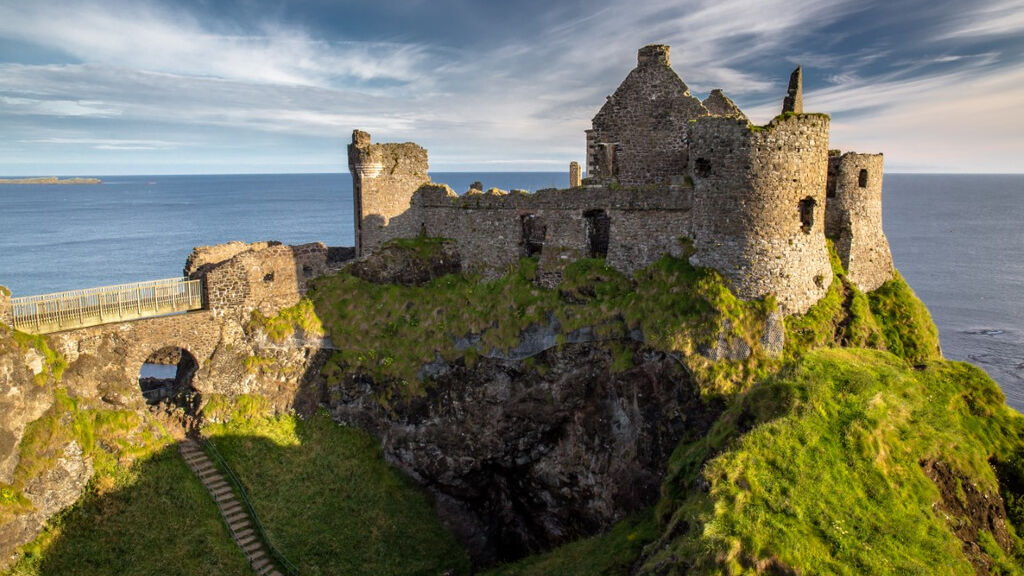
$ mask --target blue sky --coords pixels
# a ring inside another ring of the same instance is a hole
[[[287,172],[344,172],[346,147],[354,127],[372,132],[375,141],[415,141],[429,149],[432,171],[562,171],[571,160],[584,161],[584,131],[602,103],[635,64],[636,49],[650,43],[671,44],[673,66],[697,97],[722,87],[755,122],[764,123],[779,111],[789,73],[798,63],[805,69],[805,109],[832,115],[831,148],[885,153],[888,171],[947,172],[1024,172],[1024,0],[939,1],[701,0],[666,1],[560,0],[510,2],[457,0],[275,2],[262,0],[120,1],[0,0],[0,175],[66,175]]]

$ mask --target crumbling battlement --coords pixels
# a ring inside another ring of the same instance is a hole
[[[269,316],[282,308],[294,305],[305,293],[310,279],[327,274],[340,268],[343,261],[352,257],[351,248],[346,255],[319,242],[293,246],[284,245],[278,242],[259,242],[251,244],[233,242],[228,244],[195,248],[186,263],[185,273],[191,279],[202,278],[204,282],[204,306],[218,316],[228,314],[243,320],[255,309]]]
[[[540,256],[540,274],[554,282],[566,264],[582,257],[603,257],[614,267],[628,273],[651,263],[665,253],[681,255],[680,233],[688,228],[691,203],[689,189],[678,187],[649,190],[621,189],[593,186],[584,189],[542,190],[534,194],[519,193],[505,194],[486,193],[458,196],[445,185],[429,184],[417,191],[412,200],[413,214],[425,235],[456,239],[464,267],[483,272],[507,269],[524,256]]]
[[[882,196],[883,154],[868,154],[846,153],[839,156],[838,152],[829,156],[825,235],[833,240],[835,248],[850,279],[864,292],[873,290],[892,277],[894,268],[890,248],[882,227]]]
[[[427,151],[414,143],[393,144],[372,144],[369,133],[354,130],[349,148],[349,169],[353,178],[356,254],[360,256],[370,253],[389,239],[415,235],[419,229],[407,229],[403,225],[408,219],[392,223],[392,218],[409,212],[409,200],[416,189],[429,181]]]
[[[872,290],[892,276],[891,256],[881,226],[881,156],[849,154],[828,159],[829,117],[823,114],[802,114],[802,72],[798,68],[791,76],[782,114],[765,126],[752,126],[739,108],[719,89],[700,102],[670,67],[668,46],[652,45],[639,50],[638,63],[597,114],[587,135],[587,178],[584,186],[528,193],[473,189],[460,197],[445,185],[428,183],[426,150],[414,144],[371,144],[369,134],[356,130],[348,153],[355,191],[356,235],[360,256],[368,254],[387,239],[423,235],[454,239],[464,267],[486,273],[504,272],[522,256],[539,257],[541,283],[555,283],[565,265],[583,256],[605,258],[610,265],[629,274],[667,254],[682,255],[684,238],[693,240],[692,264],[718,269],[741,298],[752,299],[774,295],[783,314],[803,313],[825,294],[832,280],[825,234],[833,238],[851,278],[864,290]]]

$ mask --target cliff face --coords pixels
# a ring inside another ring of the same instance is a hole
[[[482,358],[469,368],[461,361],[433,365],[436,376],[425,397],[382,399],[369,379],[351,376],[325,390],[325,399],[338,422],[373,430],[382,440],[386,455],[436,495],[441,518],[456,532],[478,563],[515,559],[600,530],[655,501],[669,455],[681,438],[702,436],[721,408],[703,402],[684,370],[674,359],[634,342],[626,351],[636,362],[629,370],[614,371],[612,352],[596,342],[552,348],[533,357],[529,363],[499,358]]]

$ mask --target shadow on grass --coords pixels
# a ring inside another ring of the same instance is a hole
[[[288,415],[271,418],[236,418],[229,424],[209,427],[210,438],[241,480],[277,548],[305,574],[389,575],[465,574],[469,572],[469,557],[438,520],[431,497],[407,477],[386,463],[378,441],[365,431],[340,426],[323,413],[304,419]]]
[[[323,414],[304,420],[291,416],[246,419],[209,429],[213,441],[243,482],[264,525],[283,554],[299,567],[301,574],[391,575],[468,574],[468,557],[438,521],[429,495],[384,462],[378,442],[366,432],[339,426]],[[52,521],[42,536],[22,549],[22,557],[6,576],[123,575],[252,575],[252,571],[231,538],[212,499],[184,463],[174,444],[127,469],[118,471],[118,477],[96,476],[86,494],[72,509]]]
[[[251,568],[231,539],[212,500],[187,467],[173,444],[128,469],[119,470],[117,477],[99,476],[93,479],[87,492],[73,508],[52,520],[43,534],[22,549],[22,557],[7,574],[20,576],[113,575],[131,576],[216,574],[221,575],[252,575]]]

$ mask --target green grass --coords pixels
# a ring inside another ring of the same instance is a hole
[[[889,353],[865,350],[837,349],[812,352],[794,366],[752,390],[729,408],[705,439],[679,446],[674,453],[658,514],[665,534],[649,549],[648,568],[667,558],[686,559],[691,574],[756,573],[771,565],[790,567],[798,573],[835,574],[964,574],[973,572],[945,518],[931,507],[940,498],[936,487],[921,471],[920,460],[941,459],[976,482],[983,491],[994,493],[1000,490],[988,458],[1020,449],[1023,417],[1005,406],[999,387],[980,370],[964,363],[938,361],[919,372]]]
[[[420,381],[420,368],[439,357],[452,361],[462,358],[471,363],[473,353],[456,347],[458,340],[470,336],[480,337],[475,352],[506,351],[518,344],[521,332],[532,325],[546,325],[556,319],[563,335],[582,327],[595,326],[598,336],[607,339],[624,338],[631,329],[641,329],[650,345],[689,358],[698,347],[714,344],[725,319],[729,321],[732,333],[757,351],[765,317],[775,306],[773,301],[742,302],[730,293],[721,277],[711,270],[693,268],[685,259],[666,256],[629,279],[600,260],[583,259],[567,266],[561,286],[552,290],[534,285],[538,261],[527,258],[502,278],[487,283],[472,275],[446,275],[421,286],[380,285],[368,283],[345,272],[316,281],[310,297],[329,337],[341,348],[330,359],[322,372],[331,384],[353,371],[374,377],[383,404],[393,398],[421,394],[429,382]],[[695,357],[690,369],[711,389],[730,391],[736,381],[747,383],[760,373],[756,354],[751,363],[707,362]]]
[[[530,557],[486,571],[481,576],[628,576],[643,547],[658,536],[658,530],[651,511],[646,511],[618,523],[606,533],[568,544],[550,552]]]
[[[322,413],[305,420],[292,416],[236,418],[207,428],[213,441],[245,485],[257,511],[279,550],[305,574],[390,575],[438,574],[452,568],[456,574],[468,574],[468,557],[438,521],[430,498],[410,480],[386,464],[378,442],[365,431],[341,427]]]
[[[81,501],[68,511],[51,520],[46,529],[36,540],[22,548],[19,559],[3,576],[75,576],[108,575],[131,576],[216,574],[226,576],[251,576],[252,572],[246,560],[229,535],[211,498],[183,461],[174,446],[168,446],[150,457],[110,474],[98,475]]]

